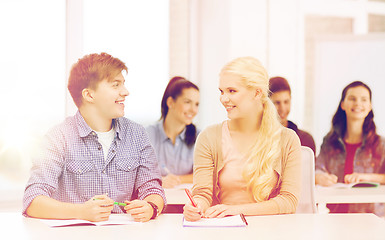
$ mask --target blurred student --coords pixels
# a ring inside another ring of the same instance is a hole
[[[23,213],[31,217],[54,219],[83,219],[91,221],[107,221],[111,213],[121,213],[126,212],[132,215],[135,221],[147,221],[156,217],[163,208],[165,201],[164,191],[161,186],[161,178],[154,151],[144,128],[138,124],[124,118],[124,102],[129,93],[125,86],[125,80],[121,72],[128,70],[123,62],[106,53],[87,55],[80,59],[72,67],[68,83],[68,88],[78,109],[77,113],[49,131],[45,138],[45,143],[42,156],[34,162],[31,175],[24,193]],[[114,201],[127,203],[124,209],[114,205]]]
[[[196,138],[198,134],[197,128],[192,122],[198,111],[199,101],[199,90],[196,85],[182,77],[173,77],[169,82],[164,92],[161,104],[161,119],[157,122],[147,128],[150,139],[156,153],[161,171],[164,188],[171,188],[183,183],[192,183],[193,161],[193,154]]]
[[[355,183],[365,181],[385,183],[385,139],[376,133],[376,126],[373,120],[374,116],[372,108],[372,93],[369,87],[361,81],[355,81],[346,86],[343,90],[341,98],[336,112],[333,117],[331,130],[324,138],[319,155],[316,160],[316,172],[315,179],[317,184],[324,186],[330,186],[338,182],[347,183]],[[375,209],[374,204],[368,204],[328,204],[330,211],[334,213],[353,212],[375,212],[382,216],[380,208]]]
[[[315,155],[316,153],[316,149],[314,140],[312,136],[308,133],[298,128],[297,125],[287,119],[288,115],[290,114],[291,104],[291,90],[290,86],[288,82],[285,78],[281,77],[274,77],[269,79],[270,98],[274,104],[278,112],[280,119],[282,125],[295,131],[300,139],[302,146],[306,146],[312,149]]]
[[[300,192],[301,178],[301,158],[300,141],[295,132],[282,126],[279,121],[277,111],[268,96],[269,86],[269,80],[266,70],[257,59],[250,57],[242,57],[234,60],[225,65],[221,71],[219,83],[220,100],[227,112],[229,120],[209,127],[200,133],[197,140],[194,155],[194,174],[193,197],[199,207],[187,203],[184,208],[184,215],[187,220],[194,221],[198,220],[202,217],[212,218],[238,214],[253,215],[260,215],[294,213],[296,209]]]

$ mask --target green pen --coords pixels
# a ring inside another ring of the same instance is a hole
[[[126,203],[114,202],[115,205],[124,206],[128,205]]]
[[[127,204],[126,203],[115,202],[112,204],[116,205],[121,206],[126,206]],[[101,199],[95,198],[92,200],[103,200]]]

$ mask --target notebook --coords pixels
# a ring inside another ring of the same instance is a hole
[[[100,222],[93,222],[85,220],[75,219],[68,220],[48,219],[40,219],[40,221],[50,226],[51,227],[55,227],[76,226],[93,226],[114,225],[119,225],[138,224],[142,224],[139,222],[135,222],[131,216],[132,215],[124,214],[111,214],[109,218],[109,220]]]
[[[183,220],[183,227],[245,227],[247,224],[246,220],[244,217],[243,219],[241,215],[236,215],[232,216],[229,216],[221,218],[203,218],[197,221],[191,222],[184,219]]]
[[[331,186],[334,188],[374,188],[379,186],[381,184],[374,182],[359,182],[357,183],[346,184],[344,183],[337,183]]]

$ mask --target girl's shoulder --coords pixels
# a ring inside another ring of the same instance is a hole
[[[283,127],[281,131],[281,141],[284,142],[295,142],[299,144],[300,144],[300,140],[298,136],[294,130],[284,127]]]
[[[222,124],[224,123],[217,123],[219,124],[214,124],[207,127],[203,129],[200,133],[201,134],[208,134],[208,135],[220,133],[222,128]]]

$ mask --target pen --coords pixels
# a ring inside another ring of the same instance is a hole
[[[190,190],[186,188],[185,191],[191,202],[194,207],[197,207],[197,204],[192,197]]]
[[[126,206],[127,204],[126,203],[114,202],[115,205],[122,206]]]
[[[112,204],[116,205],[121,206],[126,206],[127,204],[126,203],[115,202]],[[95,198],[92,200],[103,200],[101,199]]]
[[[240,215],[243,222],[247,225],[248,225],[248,222],[247,222],[245,217],[243,213],[240,214]]]

